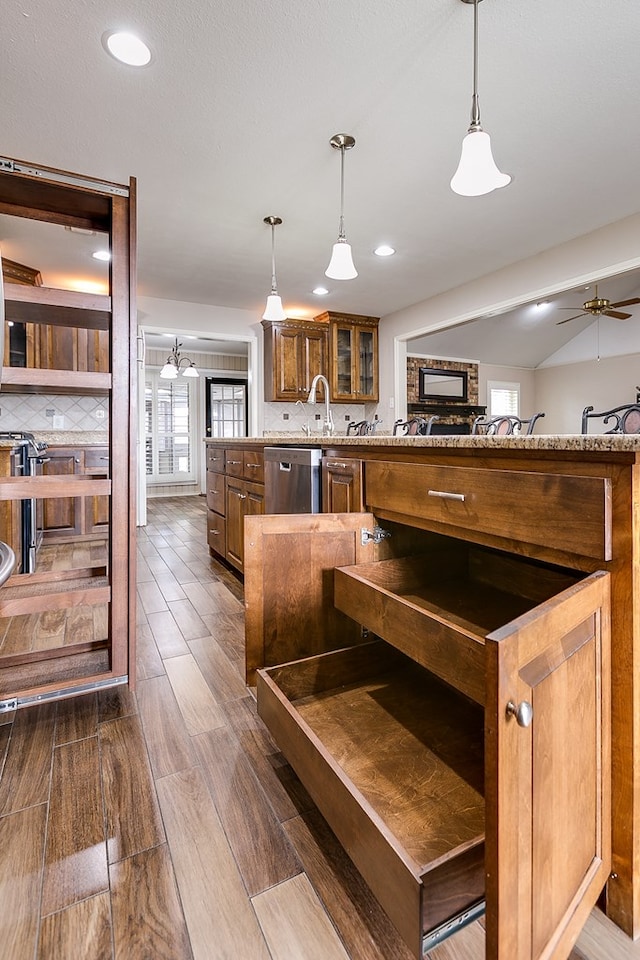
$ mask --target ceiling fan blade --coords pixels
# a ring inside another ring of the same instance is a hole
[[[611,304],[611,308],[616,308],[631,305],[640,303],[640,298],[636,297],[637,298],[633,298]]]
[[[575,319],[580,318],[578,317],[589,315],[585,312],[582,313],[574,316],[557,322],[556,325],[560,325],[568,322]]]
[[[626,320],[630,318],[633,314],[610,310],[604,311],[604,315],[610,317],[614,318],[618,320]]]

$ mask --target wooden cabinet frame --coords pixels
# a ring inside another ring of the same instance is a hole
[[[8,159],[0,172],[0,213],[108,233],[111,252],[109,297],[7,283],[5,291],[7,318],[47,327],[54,337],[57,326],[78,330],[78,337],[89,344],[97,330],[109,337],[109,366],[106,370],[104,349],[97,367],[80,361],[75,370],[3,367],[2,391],[100,395],[108,403],[112,428],[109,433],[110,475],[61,477],[1,478],[0,499],[12,501],[22,497],[41,499],[71,497],[86,503],[88,498],[108,498],[110,522],[106,563],[62,571],[43,571],[11,577],[0,593],[0,616],[108,605],[104,639],[97,643],[81,644],[0,658],[0,707],[25,706],[42,698],[56,699],[94,688],[134,682],[135,656],[135,395],[136,183],[116,184]]]

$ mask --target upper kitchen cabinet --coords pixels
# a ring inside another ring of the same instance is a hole
[[[329,322],[330,334],[330,369],[331,401],[336,402],[378,402],[378,328],[379,318],[348,314],[326,313],[316,319],[320,321]]]
[[[135,309],[135,181],[118,184],[0,157],[0,216],[3,221],[4,253],[33,266],[28,269],[13,261],[4,272],[6,330],[2,331],[5,347],[0,394],[17,394],[26,420],[13,435],[14,420],[0,427],[4,455],[0,459],[0,538],[29,546],[29,563],[20,555],[13,574],[0,589],[0,711],[133,682],[133,644],[135,633],[135,370],[136,366]],[[72,395],[76,404],[99,395],[107,426],[99,446],[67,450],[67,467],[56,469],[55,448],[47,451],[27,431],[33,429],[28,419],[32,394]],[[47,274],[54,277],[57,247],[66,249],[64,227],[81,237],[101,233],[100,245],[108,246],[111,254],[104,294],[80,292],[61,280],[46,285]],[[69,521],[53,523],[52,513],[60,504],[73,505],[76,511]]]
[[[328,362],[329,330],[327,321],[286,320],[282,321],[263,321],[264,339],[265,401],[287,401],[306,400],[314,377],[318,374],[328,375]],[[324,399],[321,387],[319,399]]]

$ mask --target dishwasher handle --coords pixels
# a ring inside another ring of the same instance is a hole
[[[283,472],[291,472],[292,466],[291,461],[279,461],[278,465],[278,469]]]

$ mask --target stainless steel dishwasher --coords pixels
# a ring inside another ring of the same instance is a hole
[[[297,447],[264,447],[265,489],[265,513],[270,514],[303,513],[319,513],[321,509],[321,464],[322,452],[321,448]]]

